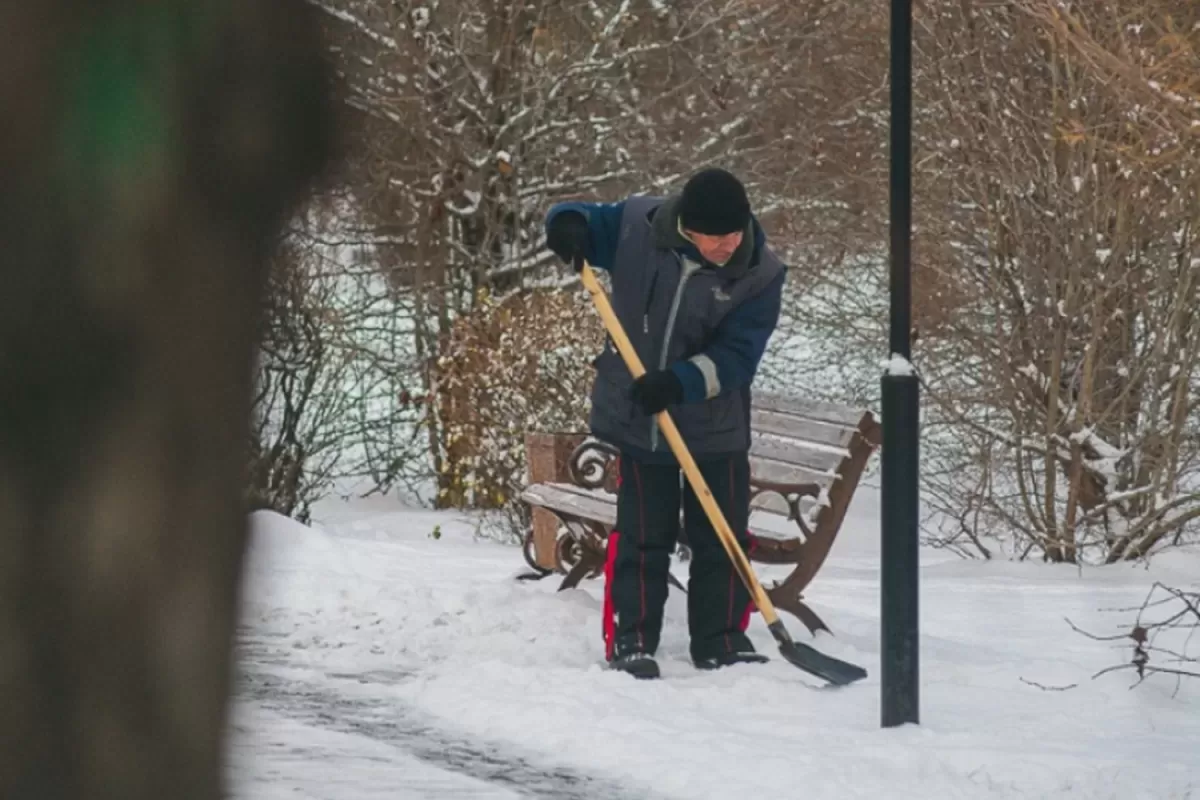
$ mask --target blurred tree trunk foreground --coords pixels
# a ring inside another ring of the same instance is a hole
[[[274,234],[316,181],[333,148],[329,79],[316,29],[302,3],[226,0],[207,3],[43,0],[0,7],[0,270],[0,798],[215,798],[223,795],[221,763],[246,516],[241,501],[253,355],[266,262]]]

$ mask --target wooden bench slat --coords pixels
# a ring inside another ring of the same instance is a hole
[[[839,424],[798,418],[768,410],[751,408],[751,431],[770,434],[800,441],[817,443],[839,448],[847,448],[857,430],[856,426],[846,426]]]
[[[597,520],[610,527],[616,523],[616,495],[590,490],[569,484],[553,483],[543,483],[529,485],[522,493],[521,499],[536,505],[560,512]],[[790,508],[777,494],[762,494],[751,501],[751,509],[786,517]]]
[[[753,477],[758,479],[776,483],[813,483],[824,488],[830,487],[836,479],[836,473],[817,470],[767,459],[751,457],[751,472]]]
[[[812,483],[824,488],[830,488],[838,477],[834,471],[823,472],[767,459],[751,457],[750,461],[752,478],[784,484]],[[555,497],[565,494],[574,495],[578,500],[562,500],[574,504],[574,508],[598,508],[588,503],[601,503],[615,506],[616,496],[601,490],[589,489],[568,483],[549,483],[531,485],[525,490],[526,494],[537,487],[551,487],[556,490]],[[771,502],[765,505],[765,501],[760,497],[755,506],[781,514],[788,514],[786,505]],[[611,522],[615,522],[615,511],[613,511]]]
[[[616,495],[601,489],[589,489],[572,483],[558,482],[551,481],[544,484],[560,491],[579,496],[585,499],[590,499],[608,503],[616,503]]]
[[[777,495],[772,493],[763,493],[752,499],[750,505],[751,511],[757,510],[770,513],[779,516],[786,517],[790,513],[790,509],[785,501]]]
[[[557,511],[599,521],[610,527],[616,523],[616,496],[589,492],[566,484],[556,484],[545,483],[531,485],[522,490],[521,499]]]
[[[788,397],[777,393],[762,391],[755,391],[752,398],[752,409],[756,408],[798,418],[828,422],[856,428],[864,413],[863,409],[832,403]]]
[[[611,528],[616,522],[616,496],[584,489],[568,484],[546,484],[531,484],[521,495],[522,499],[535,505],[570,515],[596,520]],[[784,517],[791,513],[787,503],[776,494],[764,493],[754,498],[750,505],[752,512],[758,511]]]
[[[820,449],[806,446],[793,440],[782,440],[763,435],[752,436],[750,455],[752,462],[756,459],[766,459],[802,467],[819,472],[834,472],[843,459],[850,454],[846,451],[840,451],[833,448]]]

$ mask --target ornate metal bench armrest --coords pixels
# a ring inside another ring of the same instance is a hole
[[[820,485],[813,483],[780,483],[767,480],[752,479],[751,484],[752,499],[761,494],[768,493],[777,495],[783,499],[789,508],[788,519],[796,522],[804,535],[806,542],[813,534],[805,520],[805,516],[800,507],[801,499],[805,497],[818,498],[820,494]]]
[[[568,465],[571,478],[576,485],[588,489],[603,489],[615,493],[615,480],[614,463],[620,454],[618,448],[601,440],[589,439],[580,444],[571,455]]]

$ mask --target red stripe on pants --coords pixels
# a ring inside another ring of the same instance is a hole
[[[727,627],[732,627],[734,621],[733,617],[735,586],[735,581],[737,578],[736,572],[731,572],[729,586],[729,606],[727,622]],[[732,652],[732,646],[727,632],[724,637],[726,652]]]
[[[751,601],[747,603],[743,611],[743,614],[739,624],[739,630],[744,633],[748,628],[751,615],[755,609],[755,605],[752,599]]]
[[[755,611],[755,604],[752,596],[744,608],[739,625],[739,629],[744,633],[748,628],[751,614]],[[748,531],[749,543],[746,553],[748,558],[752,555],[757,545],[757,540]]]
[[[606,660],[612,660],[615,644],[615,617],[612,596],[613,574],[620,534],[614,531],[609,534],[607,541],[606,559],[604,571],[605,577],[605,587],[602,617],[602,627],[606,650]]]

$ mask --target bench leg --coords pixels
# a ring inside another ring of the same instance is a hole
[[[590,575],[595,576],[602,574],[604,563],[604,557],[600,556],[590,548],[584,548],[584,554],[569,571],[559,587],[558,591],[574,588],[586,577]],[[686,588],[673,573],[668,572],[668,582],[686,594]]]
[[[584,530],[569,538],[560,541],[559,560],[565,568],[570,562],[571,555],[575,557],[575,561],[566,572],[566,576],[560,585],[558,591],[576,587],[585,577],[596,577],[602,574],[606,558],[606,538],[602,534],[602,530],[593,525],[585,525]]]
[[[771,601],[777,608],[785,610],[797,617],[808,629],[814,635],[819,631],[832,632],[815,612],[804,603],[799,592],[788,587],[786,583],[767,590],[767,594]]]
[[[581,558],[570,570],[559,586],[557,591],[562,591],[575,588],[587,575],[595,570],[595,566],[588,558]]]
[[[597,577],[602,574],[606,556],[604,548],[606,537],[596,528],[589,529],[584,531],[574,530],[572,535],[560,541],[557,553],[561,571],[565,571],[565,576],[557,591],[575,588],[587,577]],[[523,552],[526,562],[534,572],[518,575],[518,580],[540,580],[554,573],[541,567],[533,560],[533,530],[526,534]],[[673,573],[668,572],[668,582],[686,594],[688,590]],[[686,550],[681,555],[686,561]],[[568,521],[568,529],[572,527]]]
[[[587,544],[581,544],[578,561],[573,565],[560,585],[558,591],[574,588],[586,577],[596,577],[603,573],[605,561],[605,555]]]
[[[525,561],[532,571],[518,575],[516,580],[529,581],[540,580],[553,574],[554,570],[547,569],[539,565],[534,557],[534,533],[532,527],[525,535],[522,545],[522,554]]]

